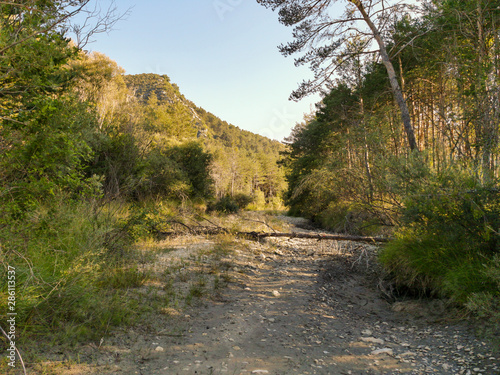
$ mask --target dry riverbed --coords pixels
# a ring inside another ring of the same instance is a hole
[[[476,337],[473,329],[464,322],[444,318],[448,313],[442,301],[410,301],[388,302],[378,286],[380,278],[374,259],[378,250],[375,246],[356,243],[299,239],[269,239],[262,243],[238,239],[218,239],[187,237],[171,240],[147,267],[155,277],[138,292],[163,297],[165,303],[149,315],[146,324],[114,332],[99,342],[79,348],[77,353],[68,355],[73,359],[55,367],[47,363],[39,368],[40,373],[75,374],[140,374],[144,375],[209,374],[442,374],[487,375],[500,374],[500,354],[491,344]],[[293,222],[276,224],[280,230],[306,230],[296,227]]]

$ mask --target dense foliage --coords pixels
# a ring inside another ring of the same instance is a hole
[[[498,97],[499,89],[500,17],[498,1],[458,1],[436,0],[421,9],[421,13],[401,14],[387,19],[391,27],[386,30],[385,39],[409,109],[419,152],[409,150],[397,106],[392,96],[388,77],[381,62],[369,55],[355,54],[344,56],[342,72],[331,85],[312,119],[296,126],[288,140],[289,147],[284,160],[287,170],[288,190],[285,196],[292,213],[307,216],[335,230],[362,233],[384,232],[397,237],[384,250],[381,258],[399,285],[421,293],[448,297],[486,316],[499,318],[498,305],[499,204],[499,163],[498,140],[500,117]],[[485,304],[486,295],[492,303]]]
[[[89,1],[30,1],[16,3],[0,1],[0,281],[0,321],[6,322],[9,292],[6,280],[9,270],[15,269],[16,285],[17,341],[32,342],[37,335],[67,341],[102,337],[111,326],[131,321],[141,310],[136,299],[126,297],[128,288],[140,286],[146,277],[137,265],[141,258],[131,245],[137,237],[158,230],[158,222],[152,219],[154,212],[162,211],[163,223],[180,208],[197,207],[200,211],[227,196],[242,206],[251,204],[260,209],[280,205],[284,181],[283,174],[275,164],[281,144],[239,129],[224,122],[185,99],[167,77],[150,74],[129,76],[114,62],[100,53],[86,54],[67,37],[68,20]],[[257,163],[248,161],[262,151],[266,153]],[[2,337],[0,347],[7,343]]]

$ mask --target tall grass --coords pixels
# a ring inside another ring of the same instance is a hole
[[[143,277],[136,267],[131,266],[135,257],[130,248],[130,244],[117,210],[90,202],[77,202],[60,197],[39,206],[20,219],[4,220],[0,229],[1,252],[0,261],[2,268],[0,275],[0,319],[5,322],[7,307],[7,266],[14,267],[16,279],[16,296],[17,330],[19,342],[31,342],[38,337],[52,337],[68,343],[103,337],[111,326],[128,322],[134,317],[138,302],[124,297],[128,288],[140,284]]]

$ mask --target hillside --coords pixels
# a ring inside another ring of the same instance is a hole
[[[124,77],[127,87],[134,96],[141,102],[146,105],[154,96],[160,105],[168,105],[181,104],[191,113],[192,119],[191,126],[201,133],[197,133],[198,137],[204,137],[226,147],[235,147],[246,150],[253,153],[259,153],[263,152],[276,154],[283,149],[283,145],[277,141],[271,140],[263,136],[242,129],[223,120],[187,99],[181,93],[179,88],[176,84],[171,82],[170,78],[166,75],[160,75],[148,73],[133,75],[125,75]]]
[[[182,133],[196,134],[196,138],[201,140],[206,148],[214,157],[212,172],[215,184],[216,196],[234,195],[240,193],[252,196],[265,195],[259,199],[263,205],[263,199],[269,202],[274,201],[274,206],[279,205],[279,200],[285,185],[283,174],[276,164],[284,147],[281,143],[239,128],[222,120],[215,115],[196,105],[182,95],[178,86],[170,81],[168,75],[146,74],[125,75],[124,79],[129,92],[146,108],[155,108],[159,113],[156,117],[161,119],[161,114],[170,113],[177,125],[184,128]]]

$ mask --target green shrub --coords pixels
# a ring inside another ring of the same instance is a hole
[[[332,202],[326,209],[318,214],[316,219],[321,225],[323,227],[338,233],[346,233],[356,235],[370,235],[376,233],[380,228],[381,221],[379,217],[375,217],[368,207],[365,207],[361,204],[357,204],[338,202]]]
[[[210,213],[210,211],[215,211],[228,214],[232,213],[236,213],[238,212],[240,208],[238,204],[234,198],[228,195],[221,198],[214,203],[209,205],[207,209]]]
[[[238,193],[234,195],[233,199],[240,209],[245,209],[253,200],[254,199],[250,196],[246,194],[242,193]]]
[[[266,209],[266,201],[264,192],[260,190],[255,190],[257,191],[254,191],[251,204],[247,207],[251,210],[262,210]]]
[[[494,186],[484,186],[473,176],[466,174],[455,168],[434,175],[430,175],[420,181],[418,189],[406,197],[402,215],[402,224],[396,233],[396,239],[386,246],[381,255],[382,262],[394,276],[397,284],[424,292],[448,297],[461,304],[465,304],[473,294],[487,292],[495,289],[495,285],[484,272],[484,265],[490,265],[494,257],[500,253],[500,237],[497,231],[500,226],[500,191]]]

